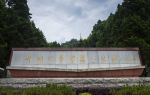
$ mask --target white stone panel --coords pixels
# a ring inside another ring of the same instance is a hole
[[[138,51],[13,51],[12,59],[11,62],[11,66],[24,67],[34,67],[43,68],[47,68],[54,69],[52,68],[63,69],[89,69],[106,68],[125,67],[137,66],[141,66],[140,58],[139,55]]]

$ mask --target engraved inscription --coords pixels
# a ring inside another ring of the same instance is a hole
[[[117,62],[117,58],[119,58],[115,55],[112,55],[111,59],[112,61],[112,63],[116,63]]]
[[[85,63],[85,57],[82,53],[80,56],[80,63]]]
[[[32,62],[31,61],[31,58],[33,58],[29,55],[27,56],[25,56],[24,60],[28,63]]]
[[[133,57],[132,56],[128,56],[125,58],[125,62],[128,63],[128,64],[133,62]]]
[[[64,59],[64,58],[63,54],[60,54],[59,57],[59,62],[62,63],[63,63]]]
[[[107,58],[108,57],[104,56],[99,57],[101,58],[102,63],[106,63],[107,62]]]
[[[37,56],[37,62],[38,64],[42,64],[43,62],[43,56],[39,56],[38,58]]]
[[[50,63],[54,62],[54,57],[53,56],[49,56],[48,59],[49,64]]]
[[[92,63],[96,63],[96,57],[92,56],[94,57],[91,57],[90,59]]]
[[[71,55],[73,56],[70,56],[70,61],[71,63],[75,63],[76,58],[75,55]]]

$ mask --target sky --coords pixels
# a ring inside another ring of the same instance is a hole
[[[32,15],[32,19],[35,23],[37,27],[41,30],[46,38],[47,41],[50,42],[56,41],[60,43],[63,43],[72,39],[72,38],[79,39],[82,37],[82,39],[87,38],[91,32],[93,28],[93,27],[97,22],[99,20],[106,20],[110,14],[111,13],[115,13],[118,4],[121,4],[123,0],[28,0],[28,4],[30,11],[30,12]]]

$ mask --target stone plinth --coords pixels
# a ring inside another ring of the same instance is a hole
[[[121,87],[126,85],[130,86],[135,85],[150,85],[150,78],[148,77],[144,78],[146,77],[132,77],[127,78],[6,78],[0,79],[0,86],[8,86],[18,88],[24,88],[38,86],[46,86],[46,84],[51,84],[66,85],[71,86],[75,88],[86,87]]]

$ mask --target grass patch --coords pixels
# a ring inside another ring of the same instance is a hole
[[[115,95],[150,95],[150,86],[139,85],[137,86],[126,86],[120,89],[116,89],[112,90],[112,94]]]
[[[46,87],[36,87],[23,89],[19,89],[19,90],[15,88],[5,87],[0,87],[0,95],[76,95],[75,91],[70,87],[62,85],[61,86],[59,85],[49,85]]]
[[[45,87],[36,87],[20,89],[8,87],[0,87],[0,95],[77,95],[75,94],[80,95],[150,95],[150,86],[139,85],[137,86],[127,86],[120,88],[98,88],[100,87],[95,88],[77,89],[75,90],[71,87],[66,86],[64,85],[60,85],[50,84]]]

